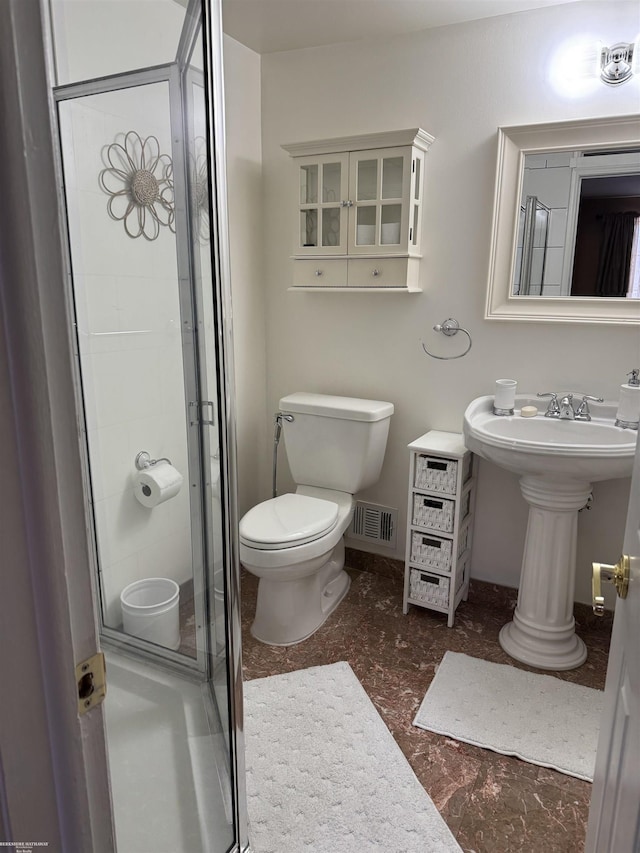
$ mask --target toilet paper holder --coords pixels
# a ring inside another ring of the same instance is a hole
[[[171,460],[165,457],[157,459],[152,459],[150,454],[146,451],[143,450],[138,453],[135,458],[135,467],[141,471],[153,466],[160,462],[164,461],[171,465]]]

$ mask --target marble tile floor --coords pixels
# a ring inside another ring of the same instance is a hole
[[[257,593],[257,579],[242,571],[243,661],[245,680],[343,660],[347,660],[464,851],[468,853],[574,853],[583,852],[591,787],[590,783],[413,727],[415,713],[446,650],[461,652],[495,662],[519,665],[504,653],[498,644],[498,631],[509,619],[516,602],[516,591],[472,580],[469,600],[460,604],[453,629],[447,628],[445,615],[412,606],[408,615],[402,614],[402,578],[396,565],[373,559],[371,567],[382,574],[361,570],[369,555],[348,550],[348,564],[361,566],[348,570],[353,582],[346,598],[321,629],[306,641],[291,647],[271,647],[256,641],[250,633]],[[586,663],[578,669],[556,676],[601,690],[604,686],[612,619],[597,620],[585,606],[576,606],[577,630],[590,650]]]

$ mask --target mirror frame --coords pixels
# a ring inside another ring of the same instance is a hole
[[[498,128],[498,152],[485,319],[545,322],[627,324],[640,323],[640,300],[620,298],[515,296],[511,293],[516,256],[516,237],[525,155],[553,151],[640,148],[640,115],[623,116],[519,126],[505,126]]]

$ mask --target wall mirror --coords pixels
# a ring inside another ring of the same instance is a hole
[[[502,128],[498,129],[498,157],[486,311],[485,318],[527,321],[598,323],[640,323],[640,126],[638,115]]]

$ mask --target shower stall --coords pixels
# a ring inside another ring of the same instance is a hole
[[[102,642],[107,658],[108,688],[105,709],[115,831],[119,853],[245,850],[247,842],[242,733],[238,582],[235,537],[235,478],[231,341],[226,243],[220,9],[209,0],[48,0],[54,118],[59,134],[60,202],[68,240],[68,297],[75,351],[79,429],[82,436],[88,521]]]
[[[521,206],[518,229],[517,257],[519,262],[516,270],[514,295],[543,295],[544,288],[551,210],[534,195],[526,195],[525,204]]]

